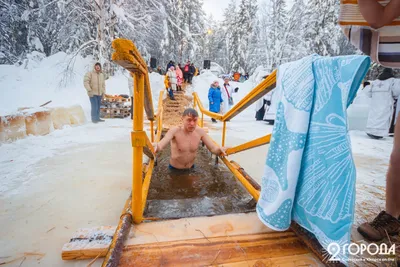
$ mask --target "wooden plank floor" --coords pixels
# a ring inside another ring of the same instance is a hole
[[[324,266],[299,238],[291,230],[283,232],[275,232],[263,225],[257,217],[255,212],[244,214],[233,214],[208,217],[199,217],[143,223],[133,226],[126,242],[123,254],[121,259],[120,266],[198,266],[213,265],[234,266],[260,266]],[[62,253],[62,259],[68,260],[93,258],[97,256],[104,257],[107,252],[115,227],[106,226],[102,227],[79,229],[70,241],[63,246]]]
[[[227,236],[166,242],[161,242],[149,244],[129,246],[125,247],[120,262],[120,266],[198,266],[221,265],[232,264],[232,266],[247,266],[250,261],[259,266],[321,266],[321,264],[296,235],[291,231],[277,232],[248,235]]]

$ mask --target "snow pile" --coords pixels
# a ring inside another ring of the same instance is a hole
[[[53,101],[46,107],[61,107],[77,105],[81,105],[87,114],[90,109],[90,103],[83,85],[83,77],[87,71],[91,69],[93,65],[91,58],[83,58],[79,56],[73,57],[61,52],[50,57],[40,60],[36,57],[25,64],[19,67],[11,65],[0,65],[0,115],[7,115],[15,113],[19,107],[37,107],[48,101]]]
[[[153,105],[155,112],[157,111],[158,104],[160,92],[163,91],[164,91],[163,98],[164,100],[166,98],[168,93],[167,92],[165,89],[164,82],[164,76],[161,75],[155,72],[153,72],[149,74],[149,78],[151,86],[152,93]]]
[[[32,54],[29,58],[29,60],[20,66],[8,65],[0,65],[0,116],[3,116],[16,113],[20,107],[37,107],[51,100],[52,102],[45,107],[68,107],[76,105],[82,106],[87,119],[90,119],[90,102],[83,84],[84,75],[93,68],[95,62],[91,57],[84,58],[79,55],[75,57],[62,52],[46,58],[43,58],[40,53]],[[117,72],[115,76],[109,78],[106,82],[106,90],[107,94],[117,95],[122,94],[129,94],[128,81],[128,72]],[[163,76],[153,72],[150,76],[151,87],[153,91],[153,101],[157,103],[160,90],[164,90],[163,81]]]

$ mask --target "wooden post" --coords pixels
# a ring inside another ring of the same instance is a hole
[[[130,195],[126,202],[120,218],[120,220],[114,234],[113,239],[110,245],[102,265],[102,267],[111,267],[118,266],[121,255],[126,238],[128,236],[132,222],[132,218],[130,212],[130,208],[132,197],[132,195]]]
[[[261,191],[261,186],[245,171],[239,164],[234,161],[230,161],[230,162],[243,176],[256,190]]]
[[[150,121],[151,133],[151,142],[154,142],[154,121],[152,120]]]
[[[143,146],[135,145],[133,148],[133,175],[132,198],[132,207],[133,219],[134,223],[139,224],[142,220],[142,174],[143,152]],[[144,74],[135,73],[134,86],[134,111],[133,132],[143,132],[144,98]]]
[[[237,170],[233,164],[228,161],[226,157],[221,157],[221,159],[224,163],[234,175],[242,184],[245,188],[253,197],[257,202],[258,200],[260,195],[260,191],[253,187],[253,185]]]
[[[225,146],[225,142],[226,130],[226,121],[223,121],[223,126],[222,141],[222,146]]]

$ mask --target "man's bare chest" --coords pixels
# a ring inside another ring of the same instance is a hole
[[[176,135],[173,141],[173,144],[178,151],[183,152],[196,152],[198,148],[200,141],[200,136],[199,136],[195,133],[191,134],[193,135],[186,135],[182,134]]]

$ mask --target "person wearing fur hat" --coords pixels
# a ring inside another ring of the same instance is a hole
[[[177,75],[174,66],[170,66],[170,67],[167,73],[166,72],[166,76],[168,76],[169,84],[171,85],[168,87],[174,91],[178,90],[177,89]]]
[[[214,81],[211,85],[211,86],[208,93],[209,105],[209,111],[216,113],[219,113],[220,111],[220,107],[223,100],[221,93],[221,89],[220,89],[218,81]],[[216,123],[217,121],[213,118],[212,117],[212,122]]]
[[[222,113],[224,113],[228,112],[230,108],[234,105],[233,97],[233,93],[237,93],[239,89],[238,87],[234,88],[233,89],[233,85],[230,82],[230,80],[228,76],[224,76],[224,83],[221,88],[223,101],[224,102],[222,110]]]

